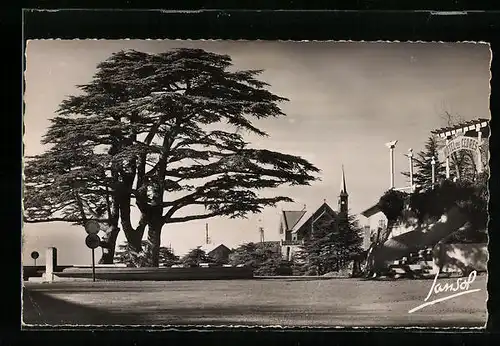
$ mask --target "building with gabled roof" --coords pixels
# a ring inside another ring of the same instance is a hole
[[[212,250],[207,253],[208,256],[212,258],[217,262],[227,264],[229,260],[229,256],[232,252],[232,250],[223,244],[220,244],[220,245],[216,247]]]
[[[220,244],[216,246],[214,246],[210,244],[206,244],[200,247],[207,255],[208,256],[214,260],[220,263],[227,263],[229,260],[229,256],[232,252],[232,250],[225,245],[224,244]]]
[[[306,238],[307,240],[311,235],[315,226],[321,222],[334,220],[348,215],[348,195],[346,185],[344,170],[342,166],[342,176],[340,192],[338,199],[338,207],[337,212],[332,209],[325,199],[318,208],[308,210],[305,205],[302,210],[282,210],[279,228],[279,232],[281,237],[281,251],[285,260],[291,260],[294,253],[298,251]]]

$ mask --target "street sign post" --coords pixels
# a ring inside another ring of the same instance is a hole
[[[34,265],[36,268],[36,261],[39,256],[39,253],[37,251],[33,251],[31,254],[31,256],[34,261]]]
[[[85,240],[86,246],[90,248],[92,252],[92,272],[93,280],[95,283],[95,248],[97,248],[100,244],[100,238],[97,234],[93,233],[89,233]]]

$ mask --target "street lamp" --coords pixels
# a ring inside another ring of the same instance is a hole
[[[393,189],[394,187],[394,149],[398,141],[399,140],[395,140],[385,144],[390,150],[390,189]]]
[[[434,156],[432,156],[431,159],[432,175],[432,188],[434,188],[435,182],[435,169],[436,161]]]
[[[435,155],[430,157],[425,157],[426,160],[431,160],[431,185],[433,189],[434,187],[436,182],[435,169],[436,163],[437,163]]]
[[[414,192],[414,188],[413,173],[413,151],[411,148],[408,150],[408,154],[405,154],[405,156],[407,156],[409,160],[409,169],[410,187],[410,192]]]

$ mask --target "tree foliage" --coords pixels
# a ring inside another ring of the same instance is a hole
[[[286,275],[291,275],[291,269],[282,259],[281,253],[278,245],[273,243],[250,243],[243,244],[234,250],[230,257],[229,263],[233,265],[243,265],[253,269],[255,275],[265,276]]]
[[[118,245],[117,250],[115,256],[115,263],[122,263],[127,265],[127,267],[146,267],[151,266],[151,256],[148,254],[151,250],[151,244],[147,241],[142,241],[142,251],[137,252],[126,243],[124,244]],[[176,256],[173,251],[169,248],[165,247],[160,247],[160,253],[159,264],[165,266],[169,267],[175,264],[179,264],[179,256]]]
[[[44,154],[28,159],[25,170],[26,188],[26,222],[68,221],[81,224],[88,218],[100,219],[110,231],[111,242],[122,229],[130,246],[138,252],[146,229],[152,248],[152,266],[158,266],[162,225],[221,216],[240,218],[291,199],[286,196],[263,197],[260,191],[284,185],[307,185],[316,179],[317,168],[303,158],[265,149],[254,149],[244,138],[245,133],[263,137],[269,135],[254,124],[255,120],[284,116],[278,104],[287,100],[268,91],[269,85],[257,79],[260,70],[232,71],[231,57],[196,49],[176,49],[164,53],[150,54],[133,50],[117,52],[100,64],[91,82],[78,86],[82,94],[64,99],[44,139],[52,148]],[[139,222],[134,225],[131,220],[133,205],[140,214]]]
[[[421,223],[426,219],[438,219],[448,210],[453,207],[459,207],[462,212],[467,214],[470,226],[459,232],[449,237],[448,241],[463,242],[471,242],[472,239],[484,241],[488,218],[488,190],[487,185],[488,177],[488,173],[481,173],[475,181],[461,180],[454,182],[450,180],[441,180],[433,189],[417,190],[412,194],[408,194],[397,191],[391,190],[385,193],[381,198],[379,204],[383,213],[385,214],[389,221],[386,233],[390,233],[391,225],[398,221],[405,222],[404,217],[404,211],[406,208],[412,211],[416,215],[419,222]],[[381,243],[385,242],[386,238],[382,238]]]
[[[379,200],[378,206],[387,218],[389,223],[397,221],[400,218],[405,207],[405,203],[408,197],[408,194],[404,192],[392,189],[390,189],[383,194]]]
[[[404,210],[407,208],[415,213],[420,222],[423,222],[425,218],[439,218],[448,210],[453,207],[459,207],[462,211],[468,215],[469,221],[476,229],[484,229],[488,218],[487,207],[488,201],[487,174],[481,174],[475,181],[459,180],[455,182],[448,180],[443,180],[432,189],[422,190],[417,190],[412,194],[408,194],[393,190],[386,192],[381,198],[379,203],[381,210],[386,216],[390,222],[403,221],[404,215]]]
[[[187,254],[182,257],[180,261],[184,266],[189,267],[197,267],[202,263],[213,263],[214,261],[204,250],[199,247],[197,247],[197,248],[190,250]]]
[[[107,176],[106,167],[109,163],[109,157],[94,152],[93,148],[70,141],[53,144],[44,154],[33,157],[28,157],[24,170],[24,204],[25,222],[41,222],[64,221],[83,226],[87,220],[92,219],[100,221],[102,230],[106,233],[101,242],[103,250],[103,257],[99,263],[113,263],[115,244],[119,232],[118,221],[119,216],[116,198],[112,196],[111,179]],[[47,133],[42,142],[44,144],[51,144],[51,138]]]
[[[321,222],[314,226],[312,236],[305,240],[304,244],[300,252],[295,257],[295,261],[299,260],[303,263],[301,272],[310,275],[322,275],[331,272],[337,272],[346,268],[353,260],[357,258],[362,251],[362,241],[361,230],[355,217],[351,215],[347,217],[339,217],[339,218]]]

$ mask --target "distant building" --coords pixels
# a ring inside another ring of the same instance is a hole
[[[360,214],[366,218],[364,223],[365,225],[363,229],[363,249],[366,250],[369,248],[372,242],[376,237],[378,232],[384,229],[387,225],[387,218],[384,214],[379,207],[378,203],[375,203],[374,205],[368,208]]]
[[[342,177],[340,193],[338,199],[338,211],[336,212],[327,204],[326,200],[318,209],[308,210],[305,207],[301,210],[290,210],[282,212],[279,228],[279,232],[281,237],[281,249],[282,255],[285,260],[291,260],[294,254],[299,250],[305,239],[308,239],[311,235],[315,225],[322,221],[331,221],[348,215],[348,195],[346,187],[345,176],[342,168]]]
[[[223,244],[213,247],[207,246],[203,246],[202,248],[210,258],[219,263],[223,263],[224,264],[228,263],[229,259],[229,256],[232,252],[233,251]]]
[[[362,212],[361,215],[365,217],[364,223],[363,242],[363,249],[366,250],[369,248],[373,241],[377,239],[378,235],[383,233],[387,228],[388,222],[387,218],[380,208],[377,202],[375,204]],[[403,233],[409,230],[404,227],[398,227],[402,224],[400,222],[396,222],[392,228],[388,236],[388,240]]]

